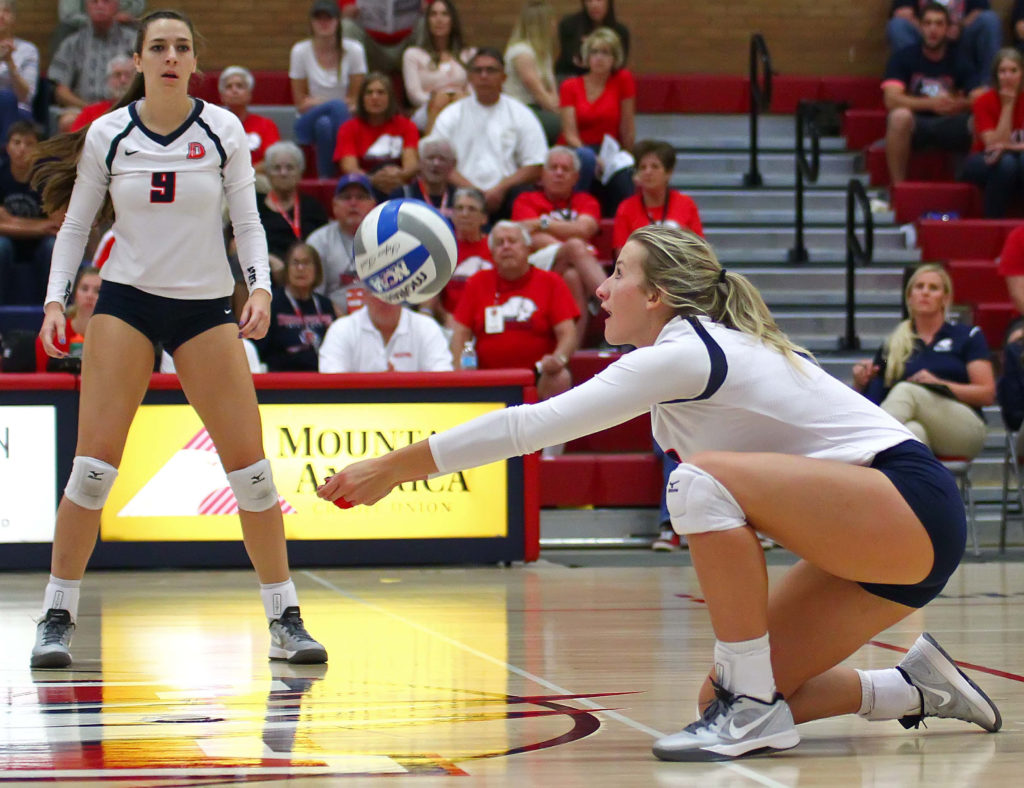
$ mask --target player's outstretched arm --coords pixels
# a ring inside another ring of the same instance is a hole
[[[317,493],[320,498],[332,501],[343,499],[347,505],[372,505],[384,497],[399,483],[424,479],[438,470],[427,439],[379,457],[354,463],[328,479],[318,488]]]

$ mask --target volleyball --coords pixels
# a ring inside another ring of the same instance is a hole
[[[358,275],[371,295],[390,303],[421,303],[439,294],[451,277],[457,258],[456,240],[448,222],[440,212],[426,203],[414,199],[400,198],[387,201],[373,209],[363,220],[357,229],[354,241],[355,263]]]

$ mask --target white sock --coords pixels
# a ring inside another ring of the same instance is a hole
[[[716,641],[714,652],[716,679],[723,687],[733,693],[746,695],[770,702],[774,697],[776,689],[771,664],[769,638],[767,633],[761,637],[747,641],[731,642]]]
[[[67,580],[56,577],[51,574],[45,590],[42,614],[44,618],[48,609],[60,609],[67,610],[70,614],[72,623],[76,621],[79,602],[81,580]]]
[[[862,698],[861,707],[856,714],[871,721],[898,719],[908,715],[919,714],[921,710],[920,695],[918,690],[906,680],[902,673],[895,668],[865,671],[857,670],[861,684]]]
[[[280,583],[260,584],[260,593],[267,618],[271,620],[279,618],[286,608],[299,605],[296,589],[291,578]]]

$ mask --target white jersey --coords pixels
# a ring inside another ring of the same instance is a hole
[[[876,454],[915,436],[885,412],[811,362],[801,358],[794,365],[782,354],[753,337],[703,318],[675,318],[667,323],[653,346],[640,348],[626,355],[587,382],[547,401],[496,411],[428,439],[439,472],[451,472],[531,452],[607,428],[650,410],[655,439],[665,451],[674,450],[683,461],[700,450],[775,452],[867,466]]]
[[[102,279],[128,285],[158,296],[185,299],[213,299],[231,294],[234,285],[225,250],[221,213],[222,200],[226,196],[240,260],[249,290],[270,288],[266,238],[256,207],[253,169],[246,135],[237,117],[229,111],[194,98],[194,109],[180,128],[167,135],[157,135],[141,123],[135,103],[97,118],[89,127],[79,162],[71,200],[53,251],[46,301],[66,302],[94,220],[108,192],[115,210],[113,250],[101,271]]]

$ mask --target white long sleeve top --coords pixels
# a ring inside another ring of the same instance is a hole
[[[544,402],[499,410],[428,438],[431,452],[441,474],[532,452],[613,426],[650,410],[655,438],[664,450],[674,450],[683,461],[699,450],[777,452],[867,466],[876,454],[915,436],[885,412],[811,362],[801,358],[795,363],[755,338],[703,318],[676,318],[665,326],[653,346],[635,349],[583,384]]]
[[[256,288],[271,290],[266,237],[257,212],[253,170],[246,135],[237,117],[229,111],[194,98],[194,110],[180,127],[166,136],[157,134],[143,126],[134,103],[98,118],[88,129],[68,210],[55,243],[45,304],[55,300],[65,305],[94,220],[109,191],[115,212],[113,249],[101,272],[102,279],[132,286],[154,295],[183,299],[213,299],[231,294],[234,283],[226,255],[221,216],[222,199],[226,197],[242,269],[250,292]]]

